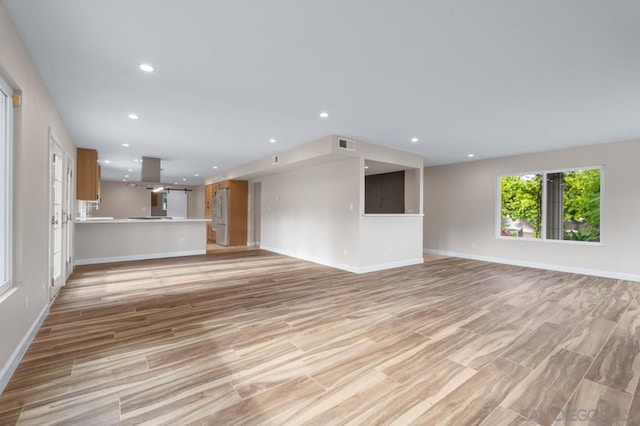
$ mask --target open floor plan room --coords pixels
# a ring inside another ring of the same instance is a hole
[[[387,424],[464,425],[543,424],[572,424],[572,416],[589,414],[596,424],[624,424],[625,418],[639,419],[637,347],[640,318],[640,287],[638,283],[452,258],[434,259],[422,265],[359,275],[259,250],[176,259],[79,267],[60,295],[0,399],[1,424],[116,424]]]

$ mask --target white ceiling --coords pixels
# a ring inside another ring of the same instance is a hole
[[[636,0],[463,0],[224,0],[4,0],[52,95],[77,145],[99,149],[105,179],[122,179],[128,168],[139,169],[133,159],[143,155],[163,158],[163,180],[199,184],[204,177],[330,134],[334,134],[422,154],[427,165],[466,161],[468,152],[478,159],[640,137],[640,1]],[[137,68],[143,61],[154,65],[156,72],[147,75]],[[133,111],[141,117],[136,123],[126,117]],[[321,111],[329,111],[329,119],[318,119]]]

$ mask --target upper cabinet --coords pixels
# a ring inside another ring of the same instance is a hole
[[[98,150],[79,148],[77,150],[77,185],[76,196],[77,200],[96,202],[100,201],[100,167],[98,163]]]

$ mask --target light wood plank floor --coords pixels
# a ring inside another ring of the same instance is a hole
[[[636,283],[449,258],[431,260],[425,264],[360,276],[262,251],[256,250],[198,257],[80,267],[52,306],[51,312],[0,399],[0,424],[255,424],[393,424],[458,425],[573,424],[625,424],[625,418],[640,419],[640,398],[637,390],[640,374],[640,285]]]

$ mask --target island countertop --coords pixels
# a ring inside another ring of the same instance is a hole
[[[74,264],[79,265],[174,257],[206,254],[207,245],[206,230],[207,219],[128,219],[93,218],[85,221],[76,220]]]
[[[102,224],[109,223],[172,223],[195,222],[208,222],[210,219],[195,219],[183,218],[161,219],[146,219],[122,218],[118,219],[108,218],[92,218],[85,220],[80,219],[76,217],[75,224],[91,224],[98,223]]]

